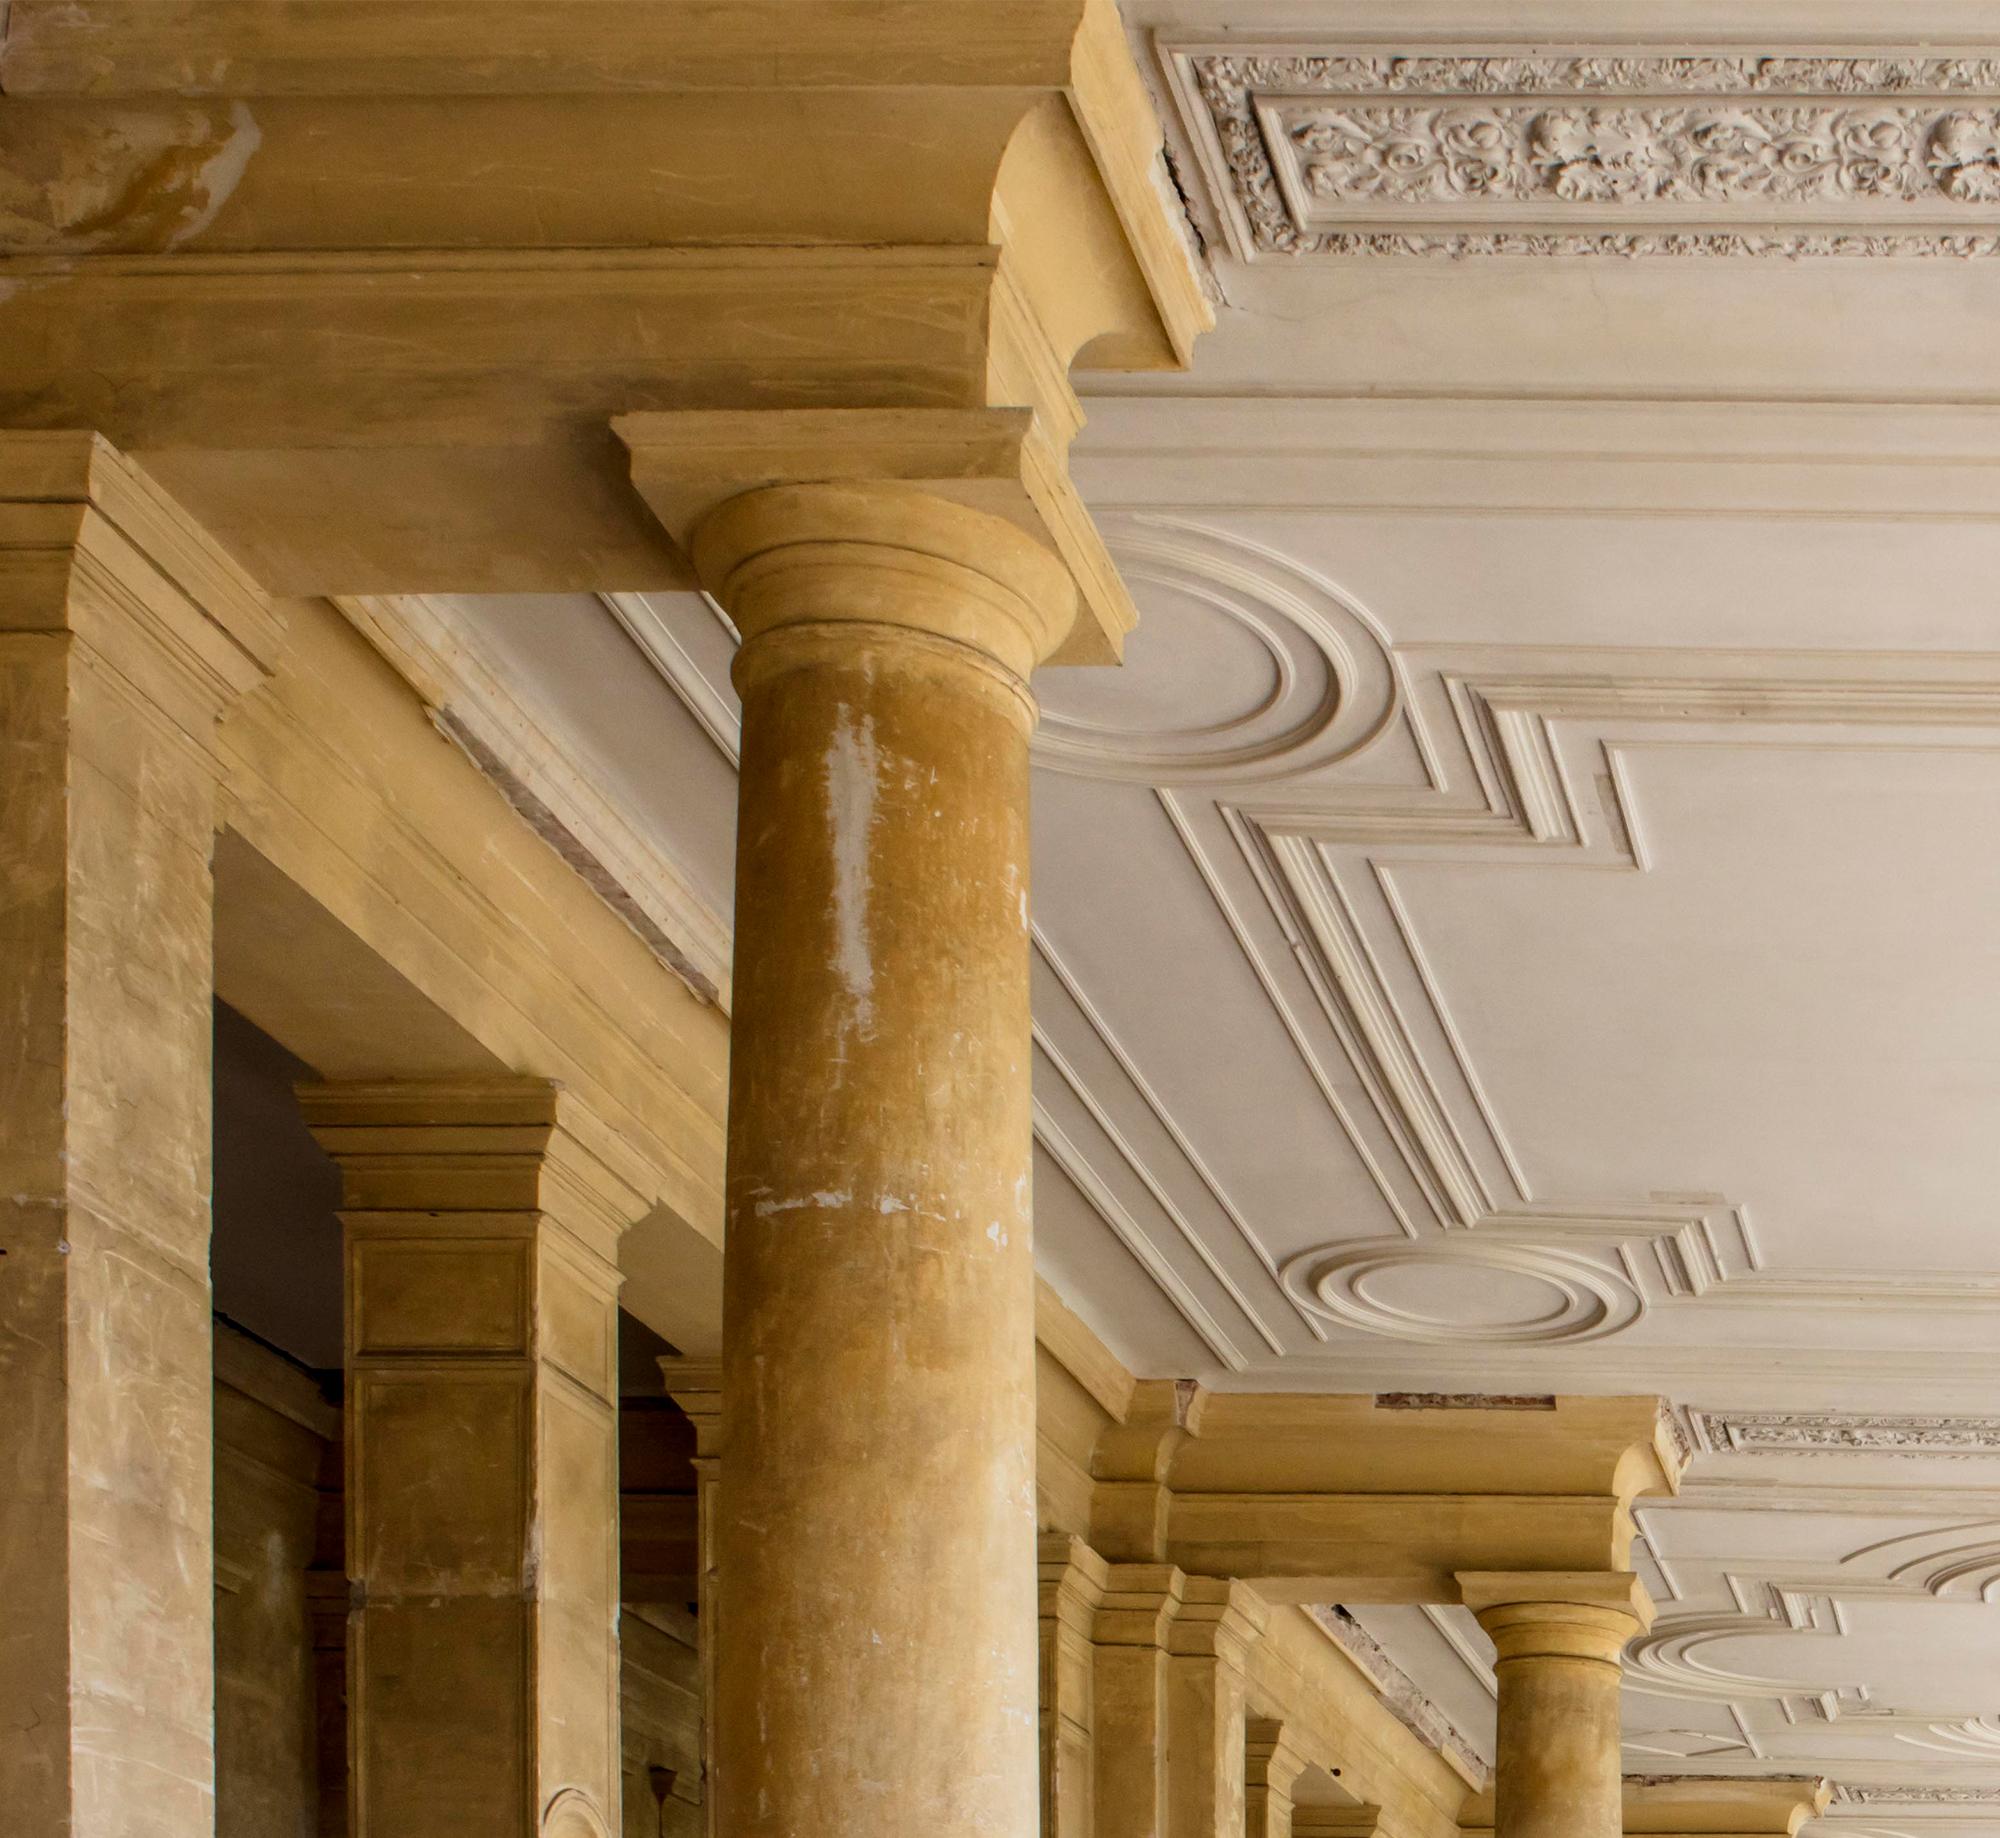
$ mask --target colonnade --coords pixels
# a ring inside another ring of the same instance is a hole
[[[581,1049],[523,1010],[478,915],[461,964],[384,912],[450,875],[381,867],[388,817],[355,826],[320,890],[447,1022],[452,1054],[409,1056],[394,1013],[343,1033],[302,1105],[344,1182],[350,1807],[354,1838],[607,1838],[617,1822],[615,1331],[620,1234],[666,1207],[726,1244],[720,1372],[676,1387],[704,1400],[702,1565],[714,1830],[725,1837],[1234,1838],[1372,1830],[1363,1807],[1296,1800],[1336,1710],[1301,1603],[1407,1600],[1472,1606],[1500,1653],[1499,1838],[1617,1838],[1619,1650],[1650,1612],[1628,1567],[1631,1499],[1676,1479],[1653,1399],[1389,1410],[1370,1400],[1217,1397],[1107,1375],[1092,1406],[1055,1432],[1037,1362],[1030,1197],[1028,755],[1039,666],[1114,661],[1134,612],[1068,475],[1071,361],[1178,367],[1210,316],[1158,163],[1159,131],[1109,0],[876,9],[791,5],[779,58],[768,5],[703,47],[631,36],[621,9],[591,9],[561,46],[487,8],[480,58],[451,60],[407,18],[344,24],[345,7],[180,8],[174,45],[90,37],[92,6],[16,0],[9,96],[55,99],[22,128],[59,173],[102,99],[191,131],[261,112],[241,198],[158,199],[144,273],[82,262],[0,295],[0,331],[23,355],[0,424],[101,432],[0,432],[1,1006],[26,1022],[0,1063],[6,1438],[17,1489],[0,1492],[0,1598],[21,1621],[0,1672],[0,1797],[30,1829],[93,1838],[199,1838],[213,1827],[206,1228],[216,834],[266,823],[272,873],[305,884],[323,859],[260,814],[301,794],[351,710],[301,738],[271,708],[302,643],[338,675],[322,594],[706,585],[738,626],[743,725],[725,1182],[713,1179],[717,1020],[644,985],[685,1132],[653,1130],[615,1026]],[[1398,1835],[1452,1823],[1465,1781],[1440,1761],[1384,1815]],[[610,108],[637,143],[691,148],[687,195],[665,195],[599,131]],[[325,225],[327,166],[351,151],[412,181],[357,190]],[[89,141],[96,160],[153,144],[125,128]],[[403,352],[395,378],[357,372],[354,352]],[[240,704],[261,724],[233,750],[218,737]],[[228,170],[206,144],[160,170]],[[615,425],[637,496],[605,471]]]

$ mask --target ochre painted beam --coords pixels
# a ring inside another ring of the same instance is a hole
[[[240,4],[238,0],[20,0],[0,59],[11,186],[0,244],[0,424],[100,427],[150,459],[274,591],[337,594],[684,586],[685,568],[633,498],[605,424],[632,411],[824,406],[1033,409],[1066,493],[1061,460],[1079,421],[1067,367],[1178,368],[1210,317],[1160,155],[1160,135],[1111,0],[988,0],[878,6],[823,0],[697,5]]]

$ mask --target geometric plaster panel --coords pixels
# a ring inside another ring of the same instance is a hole
[[[1804,47],[1657,52],[1631,47],[1445,51],[1388,45],[1160,44],[1160,55],[1238,255],[1994,256],[2000,245],[2000,56],[1988,51],[1847,54]]]

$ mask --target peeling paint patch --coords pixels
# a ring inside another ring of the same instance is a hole
[[[834,1209],[852,1204],[852,1191],[842,1190],[819,1190],[809,1196],[783,1199],[768,1198],[756,1200],[753,1210],[756,1217],[761,1219],[792,1211],[808,1209]]]
[[[168,248],[175,248],[206,230],[233,195],[263,141],[263,133],[247,103],[240,100],[230,104],[230,134],[195,172],[194,185],[201,198],[185,221],[168,238]]]
[[[112,110],[69,133],[35,133],[32,115],[17,125],[0,120],[0,244],[12,251],[161,251],[175,249],[207,230],[235,195],[264,136],[248,104],[238,100],[227,107],[136,107]]]
[[[878,758],[871,717],[855,718],[843,703],[826,759],[826,782],[833,870],[833,895],[836,932],[834,966],[852,1002],[855,1027],[865,1038],[873,1028],[874,969],[869,934],[872,838],[876,817]]]

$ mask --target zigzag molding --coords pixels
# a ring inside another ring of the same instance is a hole
[[[1643,828],[1631,805],[1612,735],[1627,726],[1707,724],[1822,736],[1830,726],[1895,737],[1946,729],[2000,746],[2000,659],[1962,659],[1922,672],[1880,657],[1736,657],[1727,675],[1684,653],[1569,655],[1548,671],[1523,671],[1520,653],[1434,654],[1411,649],[1397,656],[1413,687],[1400,715],[1412,728],[1430,783],[1402,793],[1320,786],[1308,795],[1217,801],[1217,816],[1306,968],[1317,1004],[1429,1215],[1413,1216],[1383,1184],[1416,1256],[1448,1260],[1450,1250],[1418,1245],[1433,1231],[1544,1250],[1552,1299],[1565,1293],[1566,1244],[1594,1247],[1637,1305],[1603,1294],[1598,1308],[1554,1306],[1540,1332],[1505,1323],[1490,1344],[1596,1339],[1631,1326],[1656,1304],[1687,1301],[1816,1310],[2000,1308],[2000,1277],[1957,1271],[1777,1273],[1764,1266],[1745,1207],[1726,1199],[1548,1204],[1523,1196],[1519,1171],[1423,966],[1389,873],[1400,846],[1532,849],[1538,859],[1644,871]],[[1474,1338],[1446,1323],[1388,1319],[1340,1290],[1346,1260],[1388,1255],[1390,1246],[1338,1240],[1289,1262],[1287,1285],[1328,1318],[1389,1337],[1441,1345]],[[1275,1002],[1275,983],[1232,906],[1220,902]],[[1212,890],[1221,884],[1184,814],[1176,822]],[[1599,730],[1564,755],[1560,724]],[[1576,754],[1594,755],[1602,770],[1579,771]],[[1398,991],[1423,990],[1421,1011]],[[1313,1052],[1294,1015],[1294,1042]],[[1469,1261],[1503,1262],[1484,1250]]]

